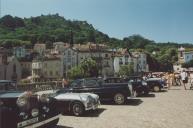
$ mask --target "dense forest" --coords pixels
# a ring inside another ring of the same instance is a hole
[[[172,70],[172,64],[177,63],[177,49],[181,46],[189,48],[193,48],[193,45],[189,43],[180,44],[173,42],[165,42],[159,43],[136,34],[126,37],[122,39],[112,38],[106,34],[96,29],[90,24],[85,21],[72,20],[68,20],[62,17],[57,14],[52,15],[43,15],[35,17],[25,18],[14,17],[10,15],[6,15],[0,19],[0,47],[11,48],[15,46],[25,45],[27,48],[31,48],[34,44],[38,42],[45,43],[48,48],[52,48],[52,43],[59,41],[68,42],[72,41],[72,35],[73,37],[73,42],[82,44],[87,42],[104,43],[113,48],[127,48],[132,51],[133,50],[137,50],[146,52],[148,56],[148,62],[150,66],[150,70],[154,71]]]

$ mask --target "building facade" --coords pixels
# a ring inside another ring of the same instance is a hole
[[[49,81],[61,79],[63,76],[63,65],[61,59],[56,57],[47,57],[39,59],[34,59],[32,62],[32,82],[36,82]]]
[[[21,65],[15,56],[14,56],[10,57],[10,58],[7,65],[6,72],[6,79],[9,80],[13,80],[19,82],[21,79],[21,74],[22,76],[21,69]]]
[[[131,53],[126,49],[118,49],[120,50],[116,51],[114,55],[112,56],[114,56],[113,63],[114,68],[114,72],[117,73],[119,72],[121,66],[123,65],[127,65],[133,63],[133,58]]]
[[[46,51],[46,44],[42,44],[38,43],[34,45],[34,47],[33,51],[39,53],[39,55],[44,55]]]
[[[119,49],[115,52],[114,57],[113,64],[114,68],[114,72],[117,73],[120,71],[120,67],[123,65],[133,64],[133,69],[135,73],[144,72],[148,72],[149,70],[149,68],[147,62],[147,55],[145,53],[141,52],[134,52],[130,53],[128,49]]]
[[[19,61],[21,65],[22,73],[22,78],[28,78],[26,77],[33,75],[31,74],[32,72],[32,59],[30,58],[24,57],[26,58],[21,58]]]
[[[56,57],[51,57],[53,58],[45,58],[43,62],[42,72],[43,74],[43,78],[47,80],[53,80],[62,79],[63,76],[62,65],[63,67],[61,59]]]

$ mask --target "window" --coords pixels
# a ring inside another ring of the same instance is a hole
[[[55,72],[56,76],[59,76],[59,72],[57,71]]]
[[[108,56],[108,54],[105,54],[106,59]]]
[[[71,54],[71,51],[68,51],[68,56],[72,55]]]
[[[53,74],[52,70],[51,72],[50,70],[50,76],[54,75]]]
[[[45,63],[44,66],[47,67],[47,63]]]
[[[16,73],[16,65],[14,63],[13,68],[13,72]]]
[[[83,81],[81,80],[74,80],[70,85],[75,88],[80,87],[84,86],[83,85]]]
[[[123,64],[122,58],[119,59],[119,64]]]
[[[87,80],[86,82],[86,86],[91,87],[98,85],[97,84],[96,80]]]

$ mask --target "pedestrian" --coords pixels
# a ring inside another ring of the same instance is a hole
[[[68,84],[68,81],[64,78],[62,80],[62,85],[64,89]]]
[[[168,85],[168,89],[172,88],[170,87],[173,86],[174,82],[174,77],[175,79],[174,74],[175,73],[170,72],[169,77],[168,75],[169,79],[168,77],[169,80]]]
[[[186,85],[188,82],[188,74],[184,71],[186,70],[183,70],[180,75],[181,77],[182,83],[184,87],[185,91],[186,89]]]

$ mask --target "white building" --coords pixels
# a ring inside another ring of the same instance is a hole
[[[74,49],[70,47],[71,48],[66,48],[64,52],[63,53],[62,62],[63,60],[63,70],[64,68],[63,76],[67,76],[68,71],[73,67],[77,66],[78,64],[78,52]]]
[[[141,52],[132,52],[134,65],[134,72],[148,72],[149,71],[149,67],[147,63],[147,55],[145,53]]]
[[[182,47],[178,49],[178,62],[179,64],[186,63],[193,59],[193,49],[188,50],[188,48],[186,51],[186,49]]]
[[[105,76],[113,75],[113,61],[111,52],[107,50],[105,45],[99,44],[101,45],[97,45],[92,43],[88,43],[84,45],[77,44],[72,47],[66,48],[63,54],[64,73],[64,76],[66,76],[68,71],[73,67],[78,65],[84,60],[88,58],[91,58],[96,61],[97,64],[100,69],[99,74]]]
[[[141,52],[133,52],[131,53],[127,50],[129,49],[118,49],[116,53],[114,55],[114,60],[113,65],[114,63],[114,69],[115,73],[118,73],[120,69],[120,66],[123,65],[127,65],[133,63],[134,67],[134,71],[135,73],[142,72],[148,72],[149,70],[149,68],[147,62],[147,57],[145,53]]]
[[[128,53],[130,52],[126,49],[119,49],[114,55],[113,65],[114,67],[114,72],[117,73],[119,72],[121,66],[123,65],[127,65],[133,62],[133,58],[131,53]]]

